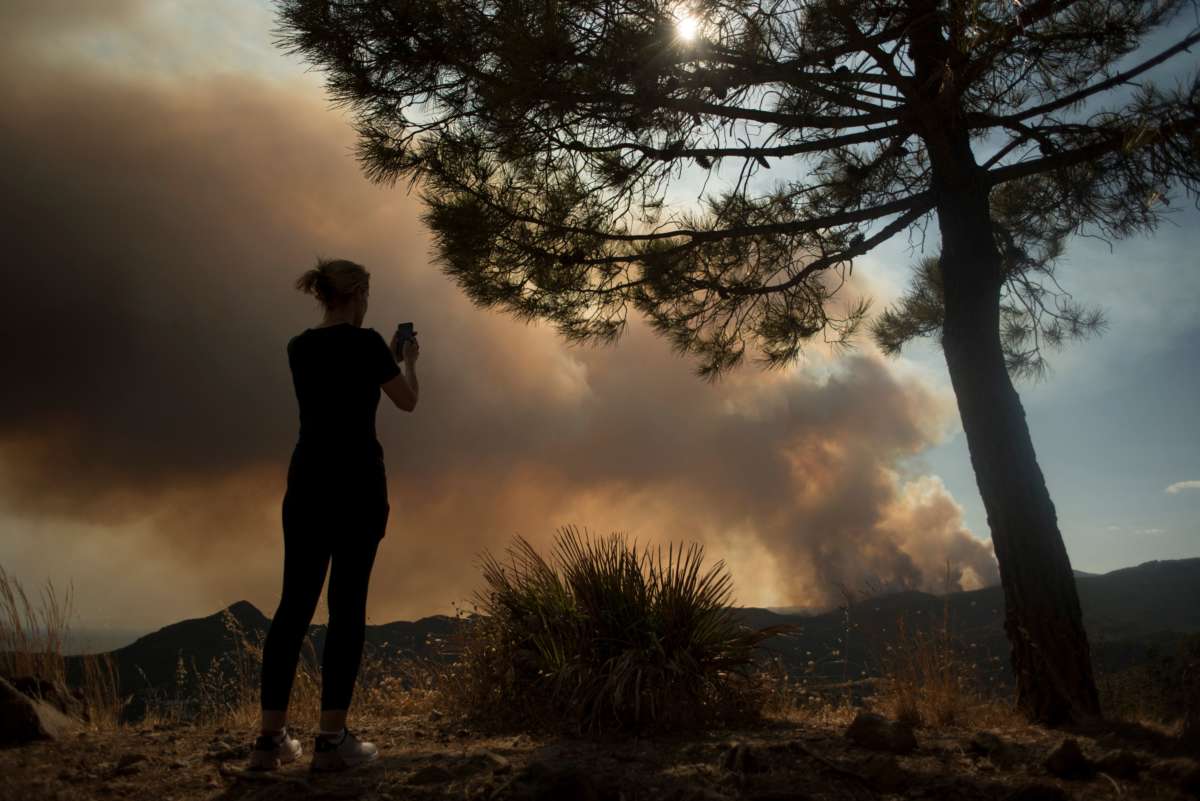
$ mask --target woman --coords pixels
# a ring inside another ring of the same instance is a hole
[[[374,329],[361,327],[368,303],[369,274],[362,266],[345,260],[323,260],[297,280],[296,288],[316,296],[325,311],[321,324],[292,338],[286,347],[299,409],[300,431],[290,462],[282,511],[284,558],[282,596],[264,644],[261,683],[262,729],[251,754],[250,767],[270,770],[301,756],[300,743],[286,732],[287,706],[301,647],[329,570],[328,627],[323,655],[320,730],[316,738],[312,766],[315,770],[340,770],[377,758],[375,745],[358,740],[346,727],[347,712],[362,655],[368,582],[380,539],[384,536],[389,510],[383,453],[375,432],[375,415],[381,388],[398,408],[412,412],[419,396],[415,367],[420,347],[413,338],[402,344],[403,374],[398,364],[399,332],[393,335],[390,347]]]

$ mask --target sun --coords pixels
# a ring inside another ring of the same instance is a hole
[[[676,28],[678,37],[685,41],[693,41],[697,38],[699,27],[699,21],[696,17],[684,12],[676,19]]]

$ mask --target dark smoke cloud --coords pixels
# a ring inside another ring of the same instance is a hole
[[[313,303],[290,285],[320,254],[360,260],[374,273],[366,324],[387,332],[399,319],[415,319],[422,338],[422,403],[413,416],[380,404],[379,431],[387,456],[393,512],[371,592],[375,620],[443,611],[475,588],[477,553],[502,549],[517,532],[542,545],[568,522],[599,532],[623,530],[645,543],[700,539],[732,568],[742,602],[815,605],[835,600],[840,586],[876,585],[941,589],[948,559],[959,587],[996,580],[992,551],[963,528],[960,510],[936,478],[908,475],[902,466],[938,439],[954,412],[946,397],[897,373],[871,353],[780,375],[744,370],[710,387],[636,320],[615,349],[568,348],[548,330],[475,309],[431,265],[416,198],[368,184],[349,155],[354,134],[321,95],[232,73],[169,86],[120,80],[95,69],[11,69],[0,80],[4,258],[0,364],[8,389],[0,395],[0,524],[8,529],[0,559],[71,577],[97,617],[156,623],[245,597],[269,609],[277,598],[280,548],[279,503],[297,419],[284,350],[287,338],[319,319]]]

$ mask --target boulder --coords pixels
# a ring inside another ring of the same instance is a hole
[[[898,754],[906,754],[916,749],[917,742],[911,726],[903,722],[891,721],[879,715],[865,712],[860,712],[847,730],[846,737],[855,743],[866,748]]]
[[[0,745],[14,745],[45,739],[56,740],[80,730],[80,723],[45,701],[30,697],[21,692],[10,681],[0,678]]]

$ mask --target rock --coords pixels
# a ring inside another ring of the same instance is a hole
[[[64,714],[85,722],[89,720],[88,708],[82,691],[78,689],[69,689],[61,682],[42,679],[32,676],[23,676],[11,679],[11,684],[20,692],[28,697],[46,702]]]
[[[1051,753],[1044,762],[1045,767],[1051,774],[1064,779],[1073,780],[1087,779],[1093,776],[1095,772],[1095,767],[1081,751],[1076,740],[1072,738],[1066,738]]]
[[[1125,749],[1111,751],[1100,757],[1095,764],[1096,769],[1113,777],[1129,780],[1136,780],[1141,769],[1140,761],[1134,753]]]
[[[727,748],[722,752],[719,761],[719,767],[723,770],[738,773],[759,773],[767,771],[769,767],[765,758],[760,750],[746,743],[735,742],[729,744]]]
[[[57,740],[79,730],[80,723],[45,701],[32,698],[19,691],[15,686],[0,677],[0,744],[9,745],[21,744],[37,740]]]
[[[439,765],[430,765],[420,769],[407,779],[406,783],[410,785],[424,785],[442,783],[451,781],[454,777],[449,770]]]
[[[917,741],[910,725],[901,722],[891,721],[879,715],[865,712],[860,712],[847,730],[846,737],[858,745],[869,749],[901,754],[909,753],[916,749]]]
[[[912,782],[912,775],[900,765],[895,756],[882,754],[871,756],[860,765],[857,771],[867,782],[872,788],[881,793],[894,793],[902,790]]]
[[[1004,801],[1069,801],[1069,797],[1059,786],[1047,784],[1033,784],[1019,788],[1005,797]]]

